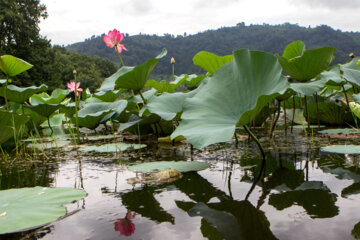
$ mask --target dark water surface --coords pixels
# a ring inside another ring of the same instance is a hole
[[[319,147],[334,143],[345,144],[359,144],[358,139],[335,139],[323,137],[305,137],[300,129],[284,138],[283,132],[278,132],[271,143],[268,138],[260,138],[268,150],[266,164],[262,167],[262,160],[255,144],[246,140],[240,141],[238,145],[232,142],[210,146],[201,151],[197,150],[191,151],[189,144],[169,145],[149,144],[148,148],[138,151],[131,150],[118,154],[110,154],[84,153],[62,147],[57,150],[45,151],[48,158],[41,156],[31,161],[1,163],[0,189],[30,186],[42,186],[83,188],[88,194],[87,198],[67,206],[69,215],[40,229],[11,235],[0,236],[1,239],[186,239],[354,239],[355,233],[354,226],[360,222],[360,172],[359,157],[352,155],[328,154],[320,151]],[[126,180],[137,175],[127,170],[127,165],[147,161],[188,160],[205,161],[211,163],[211,168],[198,172],[185,173],[182,178],[170,183],[129,185]],[[253,182],[262,174],[258,182]]]

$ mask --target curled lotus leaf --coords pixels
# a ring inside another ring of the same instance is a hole
[[[283,56],[276,55],[285,73],[286,73],[296,80],[302,82],[306,82],[314,78],[323,71],[328,68],[329,65],[334,59],[333,53],[336,51],[336,48],[330,47],[325,47],[316,49],[306,50],[302,44],[295,44],[291,43],[286,47],[284,51]],[[293,51],[290,53],[288,52]]]
[[[236,127],[245,125],[255,118],[262,108],[277,97],[285,93],[290,86],[285,77],[282,76],[282,69],[276,58],[272,55],[264,52],[242,49],[234,51],[234,60],[219,68],[213,76],[207,78],[207,82],[201,86],[197,93],[192,97],[185,100],[181,123],[171,136],[172,139],[178,136],[183,136],[198,149],[214,143],[223,142],[230,140],[234,134]]]
[[[2,55],[4,56],[0,56],[0,68],[4,73],[10,77],[16,76],[17,75],[33,67],[33,65],[19,58],[15,57],[11,55]]]
[[[218,56],[215,54],[209,52],[203,51],[202,51],[198,53],[193,57],[193,63],[198,66],[199,66],[211,74],[211,75],[215,73],[220,67],[234,59],[233,55],[222,56]]]
[[[99,91],[110,91],[115,90],[121,88],[136,90],[141,90],[150,76],[158,61],[163,58],[167,54],[167,50],[163,48],[163,51],[157,56],[148,60],[144,63],[140,65],[133,67],[129,66],[125,66],[121,67],[118,71],[111,76],[105,79]]]
[[[8,100],[18,103],[23,103],[28,100],[31,96],[39,92],[45,91],[49,88],[44,84],[42,84],[42,85],[38,87],[34,86],[24,88],[22,87],[18,87],[14,85],[8,85],[6,89],[6,96]],[[5,86],[4,86],[0,88],[0,96],[4,97],[5,95]]]

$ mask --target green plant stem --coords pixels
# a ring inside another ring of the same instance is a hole
[[[47,119],[49,128],[51,129],[51,137],[53,134],[53,130],[50,123],[50,122],[49,118],[50,120],[49,116]]]
[[[308,131],[310,131],[310,123],[309,118],[310,120],[308,110],[307,98],[308,97],[304,96],[305,106],[305,113],[307,117],[308,118],[306,118],[308,126]]]
[[[174,67],[175,64],[173,62],[172,67],[172,80],[174,81],[175,80]]]
[[[345,90],[344,86],[342,86],[343,92],[345,96],[346,101],[348,108],[348,110],[350,110],[349,101]]]
[[[131,93],[135,103],[137,107],[138,111],[140,111],[140,108],[138,104],[133,90],[131,88]]]
[[[294,120],[295,116],[295,109],[296,111],[295,106],[295,94],[293,97],[293,113],[291,127],[291,133],[293,133]]]
[[[126,66],[125,65],[123,61],[119,52],[118,53],[118,49],[116,45],[115,46],[115,47],[117,54],[118,57],[122,66]]]
[[[285,133],[285,137],[287,134],[287,121],[286,117],[287,119],[286,114],[286,103],[285,100],[283,105],[284,107],[284,121],[285,129],[284,127]]]
[[[7,91],[8,81],[9,79],[7,74],[6,81],[4,91],[4,95],[5,103],[7,111],[9,111],[9,108],[7,98]]]
[[[77,94],[78,96],[77,87],[77,81],[76,74],[74,74],[75,89],[74,94],[75,92],[75,121],[77,136],[77,144],[81,143],[80,142],[79,123],[78,125],[78,99]]]
[[[243,126],[245,130],[249,135],[257,144],[261,152],[263,159],[264,162],[266,158],[264,149],[263,148],[256,136],[254,135],[246,125],[243,125]]]
[[[317,116],[318,130],[320,130],[320,119],[319,112],[318,99],[318,95],[319,94],[315,93],[315,97],[316,105]]]
[[[139,93],[142,99],[144,106],[147,102],[143,95],[141,90],[139,90]]]

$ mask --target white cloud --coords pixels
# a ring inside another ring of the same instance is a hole
[[[101,1],[93,0],[43,0],[42,2],[47,6],[49,17],[40,23],[41,33],[51,39],[54,44],[68,44],[81,41],[94,35],[105,33],[114,28],[132,35],[140,33],[153,34],[160,34],[168,33],[176,35],[185,33],[192,34],[210,29],[216,29],[223,26],[233,26],[240,21],[249,24],[260,24],[264,23],[279,24],[286,22],[297,23],[305,26],[309,25],[313,26],[324,24],[345,30],[359,31],[360,14],[358,12],[360,5],[360,0],[343,1],[329,0],[304,0],[300,1],[288,0],[267,1],[263,0],[194,0],[105,0]]]

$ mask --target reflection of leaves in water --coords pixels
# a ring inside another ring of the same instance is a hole
[[[204,237],[208,238],[210,240],[222,240],[223,238],[215,227],[211,226],[213,225],[207,221],[203,218],[202,220],[201,218],[201,226],[200,228],[202,233]]]
[[[217,203],[206,204],[202,203],[188,203],[177,201],[177,206],[188,212],[189,216],[200,216],[208,222],[208,224],[204,226],[202,224],[202,232],[204,237],[208,237],[210,239],[217,239],[217,233],[221,235],[222,238],[229,239],[276,239],[269,228],[269,223],[262,211],[258,210],[248,201],[238,201],[228,200]],[[189,209],[192,204],[194,206]],[[211,223],[211,227],[208,227]],[[212,228],[216,228],[216,231]]]
[[[270,154],[269,153],[266,157],[266,161],[264,177],[268,176],[280,167],[283,168],[291,169],[295,169],[294,163],[286,160],[277,159]],[[244,154],[244,158],[243,156],[240,161],[240,165],[241,167],[245,167],[247,168],[252,167],[253,171],[253,176],[258,176],[261,169],[262,160],[263,159],[258,157],[252,158],[246,157]]]
[[[303,207],[312,218],[329,218],[338,215],[339,210],[335,203],[337,199],[336,194],[331,193],[329,189],[321,182],[312,181],[310,182],[306,182],[299,186],[294,191],[290,191],[277,194],[271,194],[269,198],[269,204],[280,210],[290,207],[295,204]]]
[[[357,182],[347,187],[342,190],[341,195],[343,197],[348,197],[349,195],[358,194],[360,193],[360,182]]]
[[[143,216],[143,217],[147,217],[154,221],[161,222],[167,222],[174,223],[174,217],[170,214],[163,210],[158,201],[154,198],[155,190],[159,187],[153,187],[146,186],[143,188],[138,190],[134,190],[130,192],[121,194],[122,203],[126,206],[126,208],[139,214]]]
[[[174,184],[177,188],[188,196],[188,197],[197,202],[203,202],[207,203],[211,198],[215,197],[224,198],[228,198],[226,194],[223,192],[215,188],[212,184],[202,177],[196,172],[190,172],[183,175],[183,178],[175,182],[174,183]]]
[[[360,240],[360,222],[356,224],[353,229],[351,233],[353,237],[357,240]]]
[[[270,176],[268,180],[265,184],[265,188],[268,189],[273,189],[283,184],[285,184],[287,188],[294,189],[299,186],[304,182],[304,174],[302,170],[292,170],[285,168],[278,168],[278,169],[274,171],[274,173]]]

